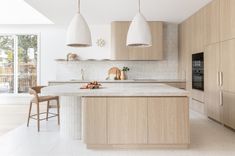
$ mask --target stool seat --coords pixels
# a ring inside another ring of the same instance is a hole
[[[56,100],[60,98],[57,96],[39,96],[38,98],[38,102],[43,102],[52,100]],[[32,103],[36,103],[37,101],[36,97],[35,99],[34,97],[31,101]]]

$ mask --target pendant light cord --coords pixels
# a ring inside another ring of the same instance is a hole
[[[141,12],[141,8],[140,7],[141,3],[140,0],[138,2],[138,12],[140,13]]]
[[[77,12],[80,13],[80,0],[77,1],[78,5],[77,3],[78,6],[78,8]]]

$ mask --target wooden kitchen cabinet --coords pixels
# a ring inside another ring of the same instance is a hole
[[[207,116],[211,118],[220,122],[221,122],[221,111],[222,107],[220,105],[220,84],[219,80],[220,62],[220,43],[217,43],[207,46],[205,49],[204,57],[205,63],[205,103],[207,107]]]
[[[221,63],[222,79],[223,83],[222,86],[223,91],[227,91],[235,93],[235,60],[234,62],[235,54],[235,39],[231,40],[225,41],[221,43]]]
[[[192,67],[192,29],[193,19],[191,18],[189,18],[180,25],[179,38],[179,75],[182,77],[180,78],[186,79],[186,89],[190,91],[192,88]]]
[[[189,123],[188,102],[188,98],[180,97],[162,98],[164,97],[151,97],[153,98],[148,98],[148,143],[151,144],[188,144],[189,142]]]
[[[230,127],[234,129],[235,129],[235,93],[227,92],[228,91],[223,91],[223,121],[225,125]]]
[[[113,148],[117,147],[126,148],[139,148],[148,147],[152,148],[157,147],[188,147],[190,142],[189,117],[189,106],[188,97],[181,96],[183,97],[87,97],[83,98],[83,104],[84,114],[83,112],[84,138],[88,148]]]
[[[107,121],[106,114],[106,109],[107,107],[106,98],[98,97],[92,98],[94,97],[85,97],[87,98],[83,98],[83,116],[85,123],[83,129],[84,127],[84,142],[88,144],[107,144],[107,124],[106,119]]]
[[[137,97],[126,97],[118,98],[120,97],[114,98],[107,98],[108,110],[108,144],[117,144],[121,145],[130,144],[147,144],[147,98]]]
[[[212,2],[208,4],[205,8],[205,33],[206,31],[205,40],[205,45],[209,45],[213,43],[218,43],[220,40],[220,7],[220,0],[213,0]]]
[[[221,41],[224,41],[230,39],[235,38],[235,0],[220,0],[220,23]]]
[[[152,35],[152,39],[153,43],[151,47],[142,48],[128,47],[126,45],[126,40],[130,22],[118,21],[116,21],[111,23],[111,59],[116,60],[162,60],[164,59],[163,52],[163,22],[149,22],[150,27]]]
[[[192,33],[191,31],[192,35],[192,53],[197,53],[202,52],[204,51],[205,39],[205,8],[203,8],[201,9],[191,17],[192,19]]]

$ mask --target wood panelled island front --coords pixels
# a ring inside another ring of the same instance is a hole
[[[189,94],[187,91],[163,84],[139,83],[120,85],[109,85],[105,83],[98,89],[91,90],[87,89],[80,89],[81,85],[79,84],[70,84],[50,86],[42,89],[43,94],[60,96],[61,114],[60,137],[77,140],[82,139],[88,148],[94,149],[113,148],[156,148],[160,147],[175,148],[186,148],[190,143],[189,116]]]
[[[137,148],[172,147],[188,147],[190,142],[189,131],[189,114],[188,97],[83,97],[83,112],[84,127],[83,125],[84,140],[88,148]]]

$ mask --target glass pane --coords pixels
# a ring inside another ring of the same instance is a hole
[[[38,50],[37,39],[38,39],[37,35],[18,35],[18,93],[27,93],[29,88],[37,85],[37,64]]]
[[[0,36],[0,93],[14,93],[14,38],[11,36]]]

